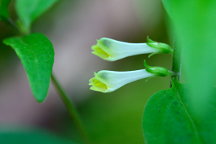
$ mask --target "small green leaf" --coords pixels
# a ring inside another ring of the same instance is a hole
[[[48,89],[49,87],[51,74],[54,61],[54,51],[52,43],[43,35],[41,34],[33,34],[22,37],[17,37],[9,38],[5,40],[4,41],[5,44],[12,47],[13,48],[20,59],[23,65],[28,77],[32,91],[34,96],[38,102],[43,102],[47,95]]]
[[[201,142],[197,127],[193,119],[188,110],[187,105],[184,101],[184,99],[182,96],[180,90],[175,87],[170,89],[161,91],[151,96],[145,108],[143,125],[144,131],[144,135],[145,139],[148,144],[200,144]]]
[[[22,29],[27,32],[29,31],[32,23],[34,21],[45,12],[55,3],[59,0],[16,0],[16,11],[19,17],[19,24],[21,28]]]
[[[36,130],[38,131],[32,130],[27,130],[29,131],[23,130],[25,131],[21,130],[23,131],[1,131],[0,134],[0,143],[3,144],[76,144],[66,139],[61,138],[54,135],[50,133],[43,131]]]
[[[11,1],[12,0],[0,0],[0,20],[5,20],[9,18],[9,12],[8,7]]]

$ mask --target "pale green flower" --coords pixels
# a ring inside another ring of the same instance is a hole
[[[155,67],[147,65],[146,61],[144,61],[144,67],[145,65],[146,69],[137,70],[133,71],[124,71],[122,72],[118,71],[114,71],[102,70],[96,73],[94,73],[94,77],[89,80],[90,89],[96,91],[102,92],[105,93],[112,92],[125,85],[129,83],[133,82],[137,80],[155,76],[160,76],[162,77],[175,74],[173,72],[165,68],[161,67]]]
[[[97,39],[97,44],[92,46],[93,54],[105,60],[110,61],[114,61],[125,58],[126,57],[142,54],[150,54],[167,53],[171,53],[172,51],[172,50],[168,44],[155,42],[151,40],[148,37],[148,42],[146,43],[133,43],[123,42],[108,38],[102,38],[98,40]]]
[[[94,74],[94,77],[89,80],[89,85],[91,85],[90,89],[92,90],[101,92],[105,93],[114,91],[123,86],[127,84],[135,81],[141,79],[154,76],[154,74],[148,72],[144,69],[140,70],[130,71],[118,72],[120,71],[113,71],[103,70],[98,72]]]

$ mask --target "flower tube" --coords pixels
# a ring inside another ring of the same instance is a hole
[[[149,39],[148,37],[148,43],[133,43],[123,42],[108,38],[102,38],[98,40],[97,39],[97,44],[92,46],[92,53],[97,56],[105,60],[110,61],[114,61],[125,58],[126,57],[143,54],[150,54],[152,55],[160,53],[171,53],[172,51],[171,47],[168,45],[164,43],[159,43]]]
[[[141,79],[154,76],[155,75],[151,73],[146,71],[145,69],[141,69],[143,70],[127,71],[121,72],[117,71],[113,71],[103,70],[98,72],[94,74],[94,77],[89,80],[90,89],[96,91],[102,92],[105,93],[112,92],[123,86],[127,84],[135,81]]]

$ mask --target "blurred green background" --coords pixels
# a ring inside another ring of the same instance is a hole
[[[149,96],[159,90],[169,88],[169,78],[154,78],[141,80],[127,85],[113,93],[103,94],[88,90],[88,80],[93,76],[93,72],[103,69],[122,71],[127,70],[143,69],[143,60],[148,57],[144,55],[131,57],[115,62],[107,62],[102,60],[91,54],[91,45],[95,44],[97,39],[101,37],[108,37],[123,41],[132,42],[146,42],[146,36],[150,36],[154,40],[164,42],[168,42],[165,13],[160,0],[81,0],[65,0],[60,2],[33,24],[33,32],[41,32],[47,35],[54,44],[56,52],[54,71],[68,93],[75,102],[90,136],[90,140],[95,144],[122,144],[140,144],[144,143],[141,125],[145,103]],[[45,103],[39,104],[33,98],[23,69],[18,59],[13,51],[1,43],[0,46],[0,128],[5,129],[41,129],[52,132],[63,137],[77,139],[76,133],[73,126],[63,105],[51,84],[49,95]],[[149,64],[170,68],[171,64],[171,57],[167,55],[156,55],[147,60]],[[0,22],[0,39],[7,37],[12,34],[10,26]]]

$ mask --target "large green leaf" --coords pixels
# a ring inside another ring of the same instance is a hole
[[[171,23],[174,29],[170,29],[174,32],[173,38],[176,42],[176,48],[181,50],[181,58],[180,62],[184,71],[183,70],[181,74],[186,78],[186,82],[189,83],[189,92],[187,98],[190,104],[191,109],[200,119],[204,120],[207,112],[209,111],[206,106],[210,104],[211,97],[216,96],[213,89],[213,85],[215,85],[216,79],[215,75],[216,73],[216,66],[214,62],[216,61],[215,53],[216,53],[215,43],[216,31],[215,27],[216,23],[216,1],[214,0],[164,0],[164,4],[167,11],[171,19]]]
[[[147,143],[150,144],[200,144],[202,138],[200,137],[198,129],[196,124],[194,120],[187,107],[187,103],[186,103],[181,91],[180,88],[174,87],[173,88],[166,90],[161,91],[151,96],[145,108],[143,124],[144,132],[144,137]]]
[[[11,0],[0,0],[0,19],[6,20],[5,19],[9,18],[9,12],[8,7],[10,3]]]
[[[181,58],[178,63],[181,63],[182,68],[181,76],[184,76],[184,81],[188,84],[185,99],[187,100],[189,109],[194,116],[200,128],[201,132],[204,136],[205,143],[216,143],[216,115],[215,111],[216,107],[216,98],[215,100],[216,92],[214,88],[216,81],[216,76],[215,78],[216,70],[216,55],[216,49],[215,45],[216,31],[215,25],[216,25],[216,0],[163,0],[164,4],[170,18],[173,29],[170,30],[174,32],[173,38],[176,42],[176,47],[180,52]]]
[[[54,61],[54,51],[52,43],[44,36],[44,35],[36,33],[38,34],[33,34],[21,37],[17,37],[9,38],[5,40],[4,41],[5,44],[12,47],[13,48],[20,59],[23,65],[28,77],[32,91],[34,96],[38,102],[43,102],[47,95],[48,89],[49,87],[51,74]]]
[[[50,133],[42,131],[36,130],[38,131],[33,131],[27,130],[29,131],[24,130],[26,131],[1,131],[0,134],[0,143],[3,144],[75,144],[75,143],[70,141],[56,136]]]
[[[16,11],[19,17],[20,21],[20,25],[24,30],[25,31],[29,31],[32,23],[35,20],[50,8],[53,4],[57,2],[59,0],[16,0]]]

